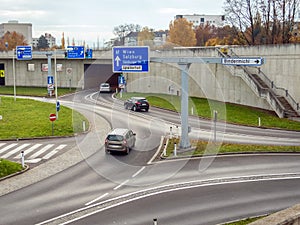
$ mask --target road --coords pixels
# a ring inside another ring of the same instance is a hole
[[[96,96],[92,93],[82,93],[72,99],[62,99],[61,104],[72,107],[86,115],[92,122],[93,129],[83,138],[77,140],[77,145],[82,155],[84,160],[68,169],[37,183],[0,197],[0,224],[52,224],[67,223],[75,218],[85,215],[92,215],[70,223],[79,224],[142,224],[151,222],[156,217],[165,224],[213,224],[263,213],[267,213],[287,207],[300,201],[298,189],[300,172],[300,154],[274,154],[227,156],[214,156],[197,159],[185,159],[170,161],[156,162],[153,158],[161,141],[161,137],[169,132],[170,125],[177,127],[176,115],[172,116],[169,112],[163,112],[152,109],[146,114],[127,111],[121,108],[121,104],[116,102],[112,104],[108,96]],[[131,127],[137,134],[137,145],[129,155],[115,155],[105,154],[103,147],[104,136],[107,128],[96,122],[99,116],[106,118],[112,127],[119,126]],[[255,130],[262,131],[258,128],[244,128],[230,125],[226,127],[226,136],[233,139],[242,137],[260,141],[264,139],[280,143],[299,143],[299,133],[274,130],[260,133],[255,137]],[[156,120],[155,114],[161,115],[160,119]],[[244,130],[240,135],[238,130]],[[61,219],[56,217],[64,215]],[[201,131],[206,129],[201,127]]]

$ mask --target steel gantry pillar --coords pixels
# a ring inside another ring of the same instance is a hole
[[[191,146],[188,135],[189,131],[188,116],[188,92],[189,88],[188,85],[189,75],[188,71],[191,64],[194,63],[205,63],[220,64],[222,59],[223,58],[211,57],[179,57],[173,58],[155,57],[151,57],[151,62],[168,63],[177,63],[181,71],[181,132],[180,143],[179,147],[182,149],[190,148]]]
[[[188,99],[189,95],[188,93],[189,89],[188,84],[188,71],[191,64],[189,63],[178,63],[179,67],[181,71],[181,131],[180,148],[185,148],[183,149],[189,148],[191,147],[190,142],[188,136],[189,129],[188,126]]]

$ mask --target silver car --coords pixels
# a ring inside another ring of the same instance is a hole
[[[115,128],[108,134],[105,140],[105,149],[106,153],[115,152],[123,152],[127,154],[128,154],[131,149],[135,146],[136,139],[136,135],[132,130],[124,128]]]
[[[109,83],[101,83],[99,89],[100,94],[102,92],[109,92],[107,93],[111,92],[111,87]]]

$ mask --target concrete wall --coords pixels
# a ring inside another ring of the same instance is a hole
[[[240,77],[234,76],[221,64],[192,63],[189,69],[189,95],[212,99],[221,101],[247,105],[267,109],[271,109],[266,100],[256,96]],[[177,64],[151,63],[150,72],[148,73],[127,74],[127,90],[131,92],[141,92],[152,93],[156,92],[175,95],[180,94],[181,75],[181,71]],[[219,57],[215,49],[216,48],[199,48],[197,49],[190,49],[160,52],[153,52],[152,57],[195,57]]]

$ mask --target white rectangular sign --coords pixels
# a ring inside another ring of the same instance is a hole
[[[225,65],[232,65],[249,66],[259,66],[263,64],[264,62],[263,58],[259,57],[257,58],[223,58],[222,60],[222,64]]]

